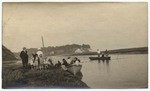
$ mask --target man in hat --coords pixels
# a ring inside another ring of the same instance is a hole
[[[26,47],[23,47],[23,49],[20,54],[20,56],[22,60],[23,67],[27,67],[28,63],[28,56],[27,52]]]

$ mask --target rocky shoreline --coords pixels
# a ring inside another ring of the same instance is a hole
[[[50,89],[58,89],[63,88],[63,89],[67,88],[72,89],[80,88],[81,89],[86,89],[90,87],[88,86],[87,85],[87,84],[81,81],[82,77],[82,74],[80,74],[76,76],[74,76],[68,72],[60,68],[52,68],[47,70],[25,69],[19,66],[17,67],[12,66],[6,67],[3,66],[2,72],[3,70],[2,77],[2,88],[6,89],[17,88],[24,88],[31,89],[35,88]]]

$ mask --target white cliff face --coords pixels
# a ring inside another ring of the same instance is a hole
[[[78,49],[74,52],[77,53],[82,53],[84,52],[80,49]]]

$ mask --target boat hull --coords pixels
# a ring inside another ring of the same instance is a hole
[[[80,73],[80,71],[82,67],[82,65],[71,65],[67,67],[67,70],[73,74],[76,75],[79,71]]]
[[[90,60],[111,60],[111,57],[89,57]]]

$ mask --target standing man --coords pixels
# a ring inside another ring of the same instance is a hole
[[[20,56],[22,60],[23,67],[27,67],[28,63],[28,56],[27,52],[26,47],[23,47],[23,49],[20,54]]]

